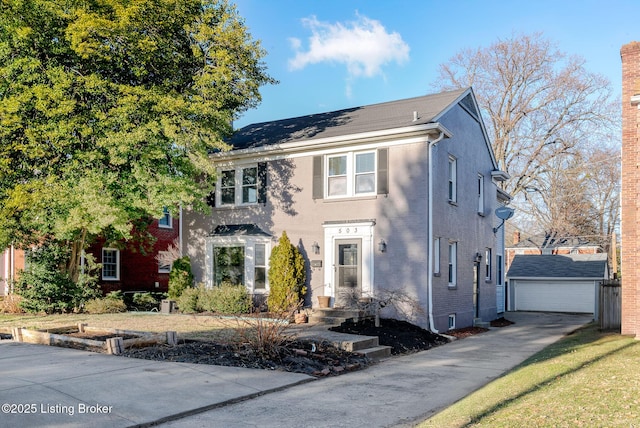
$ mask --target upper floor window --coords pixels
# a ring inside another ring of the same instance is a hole
[[[457,202],[457,160],[454,156],[449,156],[448,165],[448,200],[451,202]]]
[[[164,228],[172,228],[172,216],[167,207],[163,207],[163,217],[160,218],[158,222],[159,227]]]
[[[337,198],[383,194],[389,194],[389,148],[379,148],[377,150],[313,156],[312,173],[313,177],[312,194],[313,199]]]
[[[109,281],[115,281],[119,280],[120,266],[120,257],[119,250],[110,248],[102,248],[102,279]]]
[[[327,156],[327,167],[326,180],[327,197],[339,197],[375,194],[376,190],[376,151],[371,152],[355,153],[349,153],[337,155]]]
[[[208,200],[208,203],[214,206],[237,205],[246,205],[266,202],[266,163],[258,163],[257,165],[241,166],[230,169],[220,171],[218,179],[217,191],[215,197]]]
[[[482,174],[478,174],[477,182],[477,186],[478,208],[478,214],[483,215],[484,215],[485,208],[484,203],[484,177]]]

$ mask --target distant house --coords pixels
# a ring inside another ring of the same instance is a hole
[[[518,255],[557,255],[580,254],[594,254],[603,253],[604,250],[600,244],[592,242],[584,238],[567,236],[555,232],[535,235],[521,241],[521,233],[517,231],[513,235],[513,243],[505,248],[506,258],[506,270],[508,271],[515,256]]]
[[[171,265],[159,263],[157,255],[166,250],[175,242],[179,242],[180,228],[180,218],[174,218],[166,209],[164,215],[161,219],[152,221],[147,232],[155,238],[155,242],[149,251],[142,251],[135,245],[131,245],[125,242],[120,242],[115,245],[109,245],[100,240],[90,247],[87,251],[95,256],[96,261],[102,265],[99,274],[99,283],[104,293],[119,290],[123,292],[167,292],[169,275]]]
[[[166,292],[168,288],[168,279],[171,265],[159,263],[157,256],[175,243],[179,243],[180,229],[180,218],[173,218],[167,209],[161,219],[152,221],[146,232],[153,236],[155,240],[154,245],[143,252],[134,245],[129,245],[125,242],[119,242],[115,245],[107,245],[100,239],[86,251],[94,256],[96,262],[102,265],[98,273],[100,285],[104,293],[119,290],[126,292]],[[12,293],[11,282],[17,278],[19,271],[25,269],[25,251],[10,247],[0,254],[0,296]]]
[[[511,199],[496,186],[508,176],[498,169],[473,92],[470,88],[368,106],[250,125],[238,130],[231,139],[232,150],[211,155],[218,170],[216,190],[208,200],[213,209],[211,216],[184,211],[183,250],[190,256],[196,280],[211,287],[226,281],[244,284],[252,295],[263,296],[269,292],[268,270],[270,252],[284,230],[304,255],[308,266],[308,305],[318,306],[316,296],[329,296],[331,307],[345,306],[350,298],[377,297],[388,291],[402,291],[424,310],[415,321],[436,331],[469,326],[476,320],[492,321],[503,308],[504,297],[502,237],[503,227],[495,234],[495,208]]]
[[[599,286],[602,281],[609,278],[609,269],[606,252],[597,254],[536,255],[516,255],[507,273],[507,279],[509,283],[508,302],[509,311],[537,311],[554,312],[593,313],[596,317],[598,313],[598,300]]]

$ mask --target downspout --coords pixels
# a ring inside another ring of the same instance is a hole
[[[432,296],[433,284],[433,213],[433,179],[432,172],[433,168],[432,155],[432,148],[444,138],[444,132],[441,131],[439,136],[435,140],[429,141],[428,150],[428,306],[429,328],[434,333],[438,333],[438,329],[435,329],[433,317],[433,300]]]

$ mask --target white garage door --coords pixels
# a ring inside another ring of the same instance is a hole
[[[515,285],[515,296],[516,310],[523,311],[573,312],[578,313],[594,313],[595,309],[595,286],[593,281],[575,282],[536,282],[532,281],[518,280]]]

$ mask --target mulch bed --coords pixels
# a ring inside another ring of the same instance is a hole
[[[371,360],[361,355],[345,351],[335,347],[328,342],[316,342],[305,340],[288,340],[268,355],[262,355],[247,345],[234,346],[205,341],[190,340],[171,346],[165,344],[125,350],[123,356],[151,360],[181,362],[297,372],[319,377],[337,375],[351,371],[362,369],[372,364]],[[351,322],[344,323],[340,326],[331,328],[333,331],[379,337],[379,344],[392,347],[392,355],[407,354],[429,349],[450,342],[446,337],[436,334],[405,321],[389,319],[380,319],[380,327],[375,327],[374,320],[366,320],[355,323]],[[445,333],[460,339],[489,330],[484,328],[470,327],[449,331]],[[513,323],[503,318],[492,323],[492,327],[503,327]]]
[[[378,336],[380,345],[388,346],[392,347],[392,355],[406,354],[429,349],[449,342],[448,339],[442,336],[421,328],[408,322],[392,319],[380,319],[380,326],[376,328],[374,320],[368,319],[357,322],[347,322],[343,323],[339,326],[330,328],[330,330],[343,333],[356,334],[371,336]]]
[[[350,371],[361,369],[371,364],[371,360],[361,355],[339,349],[327,342],[295,341],[289,341],[278,347],[268,355],[261,355],[248,346],[236,347],[212,342],[198,341],[183,341],[176,346],[160,345],[127,349],[122,355],[126,357],[138,358],[161,361],[183,362],[260,369],[280,370],[291,372],[303,373],[318,377],[335,375]]]

